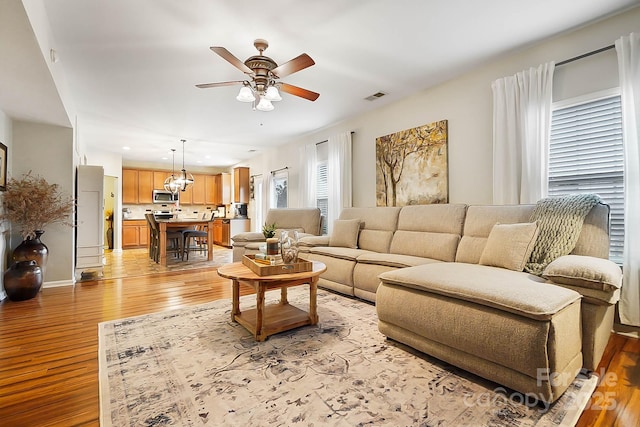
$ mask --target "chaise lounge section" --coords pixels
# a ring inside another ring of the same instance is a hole
[[[572,252],[553,261],[540,276],[521,271],[537,237],[537,228],[529,222],[536,205],[494,206],[448,204],[413,206],[398,208],[350,208],[343,210],[331,236],[302,238],[303,249],[311,259],[325,262],[328,270],[320,277],[319,286],[374,302],[377,306],[380,331],[386,336],[494,381],[545,401],[554,401],[562,394],[582,367],[595,371],[612,330],[614,308],[619,296],[621,269],[608,259],[609,243],[608,235],[609,207],[599,203],[587,214]],[[504,242],[490,235],[498,223]],[[519,230],[525,230],[525,238],[517,239]],[[513,237],[518,245],[509,247]]]

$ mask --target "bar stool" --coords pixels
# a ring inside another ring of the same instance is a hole
[[[207,228],[205,225],[201,231],[197,226],[193,229],[183,230],[182,233],[183,236],[182,249],[183,247],[182,256],[183,261],[184,260],[185,253],[187,262],[189,258],[189,251],[198,251],[207,254],[208,240],[207,242],[208,234]],[[194,248],[190,245],[192,238],[195,245]]]
[[[158,224],[153,214],[145,214],[145,217],[149,223],[151,232],[149,252],[150,252],[150,256],[155,262],[159,262],[160,254],[160,232]],[[182,252],[182,241],[183,237],[181,231],[167,231],[166,234],[167,244],[171,243],[171,247],[167,247],[167,253],[174,253],[178,258]]]

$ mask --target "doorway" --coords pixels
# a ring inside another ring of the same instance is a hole
[[[114,250],[114,237],[116,210],[116,191],[117,177],[104,175],[104,182],[104,228],[105,232],[104,241],[104,250]]]

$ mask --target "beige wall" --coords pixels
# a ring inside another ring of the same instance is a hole
[[[10,247],[9,224],[3,220],[0,224],[0,271],[4,272],[8,266],[7,263],[7,257]],[[12,121],[4,112],[0,110],[0,142],[7,146],[8,154],[11,154],[12,150],[13,132],[13,126]],[[0,300],[4,299],[6,295],[3,286],[0,284]],[[8,162],[8,172],[11,173],[11,164]],[[2,276],[0,276],[0,283],[3,281]],[[2,192],[0,192],[0,201],[2,198]]]
[[[13,149],[9,156],[12,166],[12,176],[18,177],[30,171],[45,178],[48,182],[58,184],[61,191],[70,196],[74,194],[73,132],[71,128],[21,121],[13,121]],[[49,255],[45,278],[45,286],[57,283],[67,283],[73,280],[73,273],[75,252],[73,236],[74,229],[60,224],[53,224],[45,228],[42,240],[48,247]],[[11,248],[15,248],[21,241],[20,230],[12,230]]]
[[[456,203],[492,203],[492,97],[491,84],[494,80],[549,61],[558,62],[614,43],[615,39],[640,29],[640,6],[627,12],[540,43],[528,49],[499,58],[457,78],[435,87],[423,91],[411,97],[306,136],[256,158],[250,162],[251,174],[263,173],[287,165],[290,169],[290,207],[299,206],[298,185],[294,177],[298,176],[298,146],[308,142],[320,142],[340,132],[353,131],[353,206],[375,206],[375,138],[397,131],[444,119],[449,120],[449,181],[450,201]],[[608,52],[558,68],[555,76],[554,97],[563,99],[617,85],[617,69],[615,51]]]

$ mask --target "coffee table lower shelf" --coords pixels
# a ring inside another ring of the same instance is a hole
[[[257,331],[257,309],[250,309],[234,315],[233,319],[248,330],[258,341],[262,341],[271,335],[303,326],[316,324],[311,318],[309,313],[294,306],[288,303],[284,304],[278,303],[266,305],[265,304],[261,331]]]

